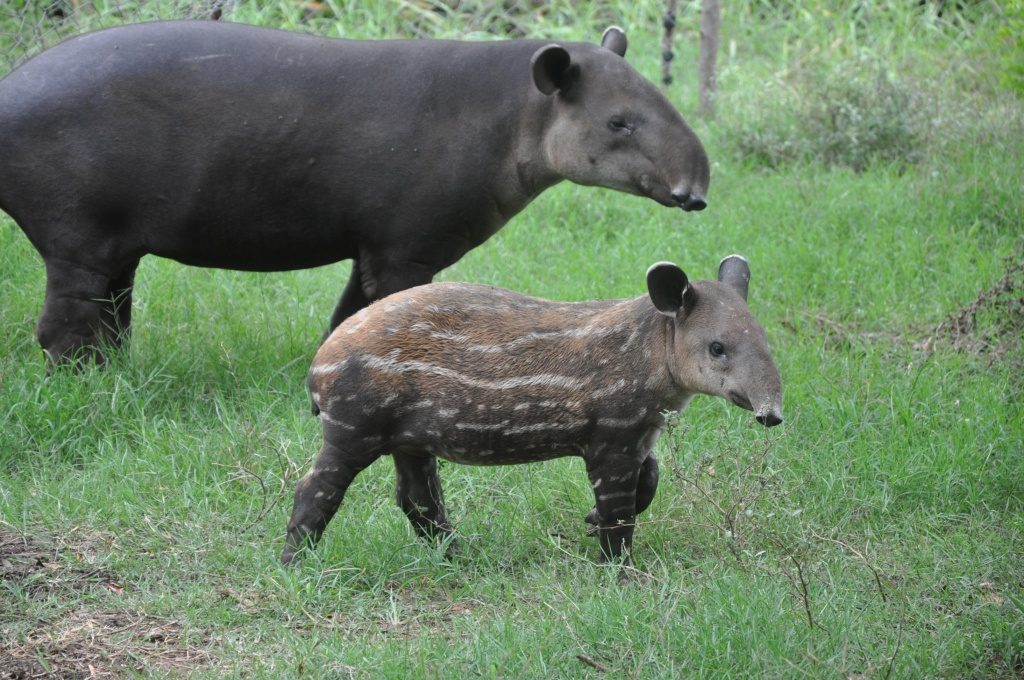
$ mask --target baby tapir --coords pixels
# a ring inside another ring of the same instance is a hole
[[[662,428],[666,411],[681,410],[696,393],[721,396],[752,412],[765,427],[782,423],[781,384],[762,329],[745,304],[750,271],[744,258],[733,255],[720,262],[718,280],[690,282],[678,265],[659,261],[647,271],[648,295],[626,300],[565,303],[540,300],[502,289],[462,283],[439,283],[412,288],[378,301],[342,323],[317,352],[308,379],[314,411],[322,420],[324,444],[310,472],[298,482],[282,560],[288,564],[307,539],[315,543],[338,508],[354,477],[383,454],[390,453],[397,469],[397,501],[420,536],[437,539],[451,536],[435,458],[468,464],[495,465],[533,462],[564,456],[583,457],[597,503],[587,520],[596,525],[604,557],[629,559],[635,517],[649,506],[656,492],[659,471],[651,450]]]

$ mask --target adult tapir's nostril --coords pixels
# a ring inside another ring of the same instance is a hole
[[[704,209],[707,205],[705,198],[700,193],[682,192],[673,192],[672,196],[682,209],[688,211],[699,211]]]
[[[767,413],[755,415],[755,420],[766,427],[772,427],[780,424],[783,422],[782,418],[773,412],[767,412]]]

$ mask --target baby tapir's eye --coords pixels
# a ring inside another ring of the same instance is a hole
[[[710,344],[709,349],[711,355],[717,357],[725,355],[725,347],[719,342],[715,341]]]

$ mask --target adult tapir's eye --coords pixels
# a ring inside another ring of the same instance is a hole
[[[711,355],[717,357],[725,355],[725,349],[723,345],[719,342],[715,341],[710,344],[709,349]]]
[[[631,133],[634,128],[624,117],[616,115],[610,118],[608,125],[610,129],[616,132]]]

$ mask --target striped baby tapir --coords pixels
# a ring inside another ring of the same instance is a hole
[[[720,396],[753,413],[765,427],[782,423],[782,389],[764,331],[749,311],[746,300],[750,272],[746,260],[734,254],[720,262],[717,281],[690,281],[677,265],[660,261],[647,270],[647,294],[632,299],[567,303],[548,301],[497,288],[463,283],[434,283],[399,292],[371,305],[340,324],[318,351],[307,378],[314,411],[322,419],[323,445],[310,471],[298,482],[282,562],[290,563],[300,548],[319,539],[356,475],[381,456],[390,454],[397,472],[397,501],[419,536],[451,545],[452,528],[444,508],[436,458],[472,465],[507,465],[578,455],[584,459],[596,503],[586,520],[596,527],[604,557],[629,561],[635,519],[654,500],[659,470],[652,449],[669,412],[682,410],[696,393]]]

